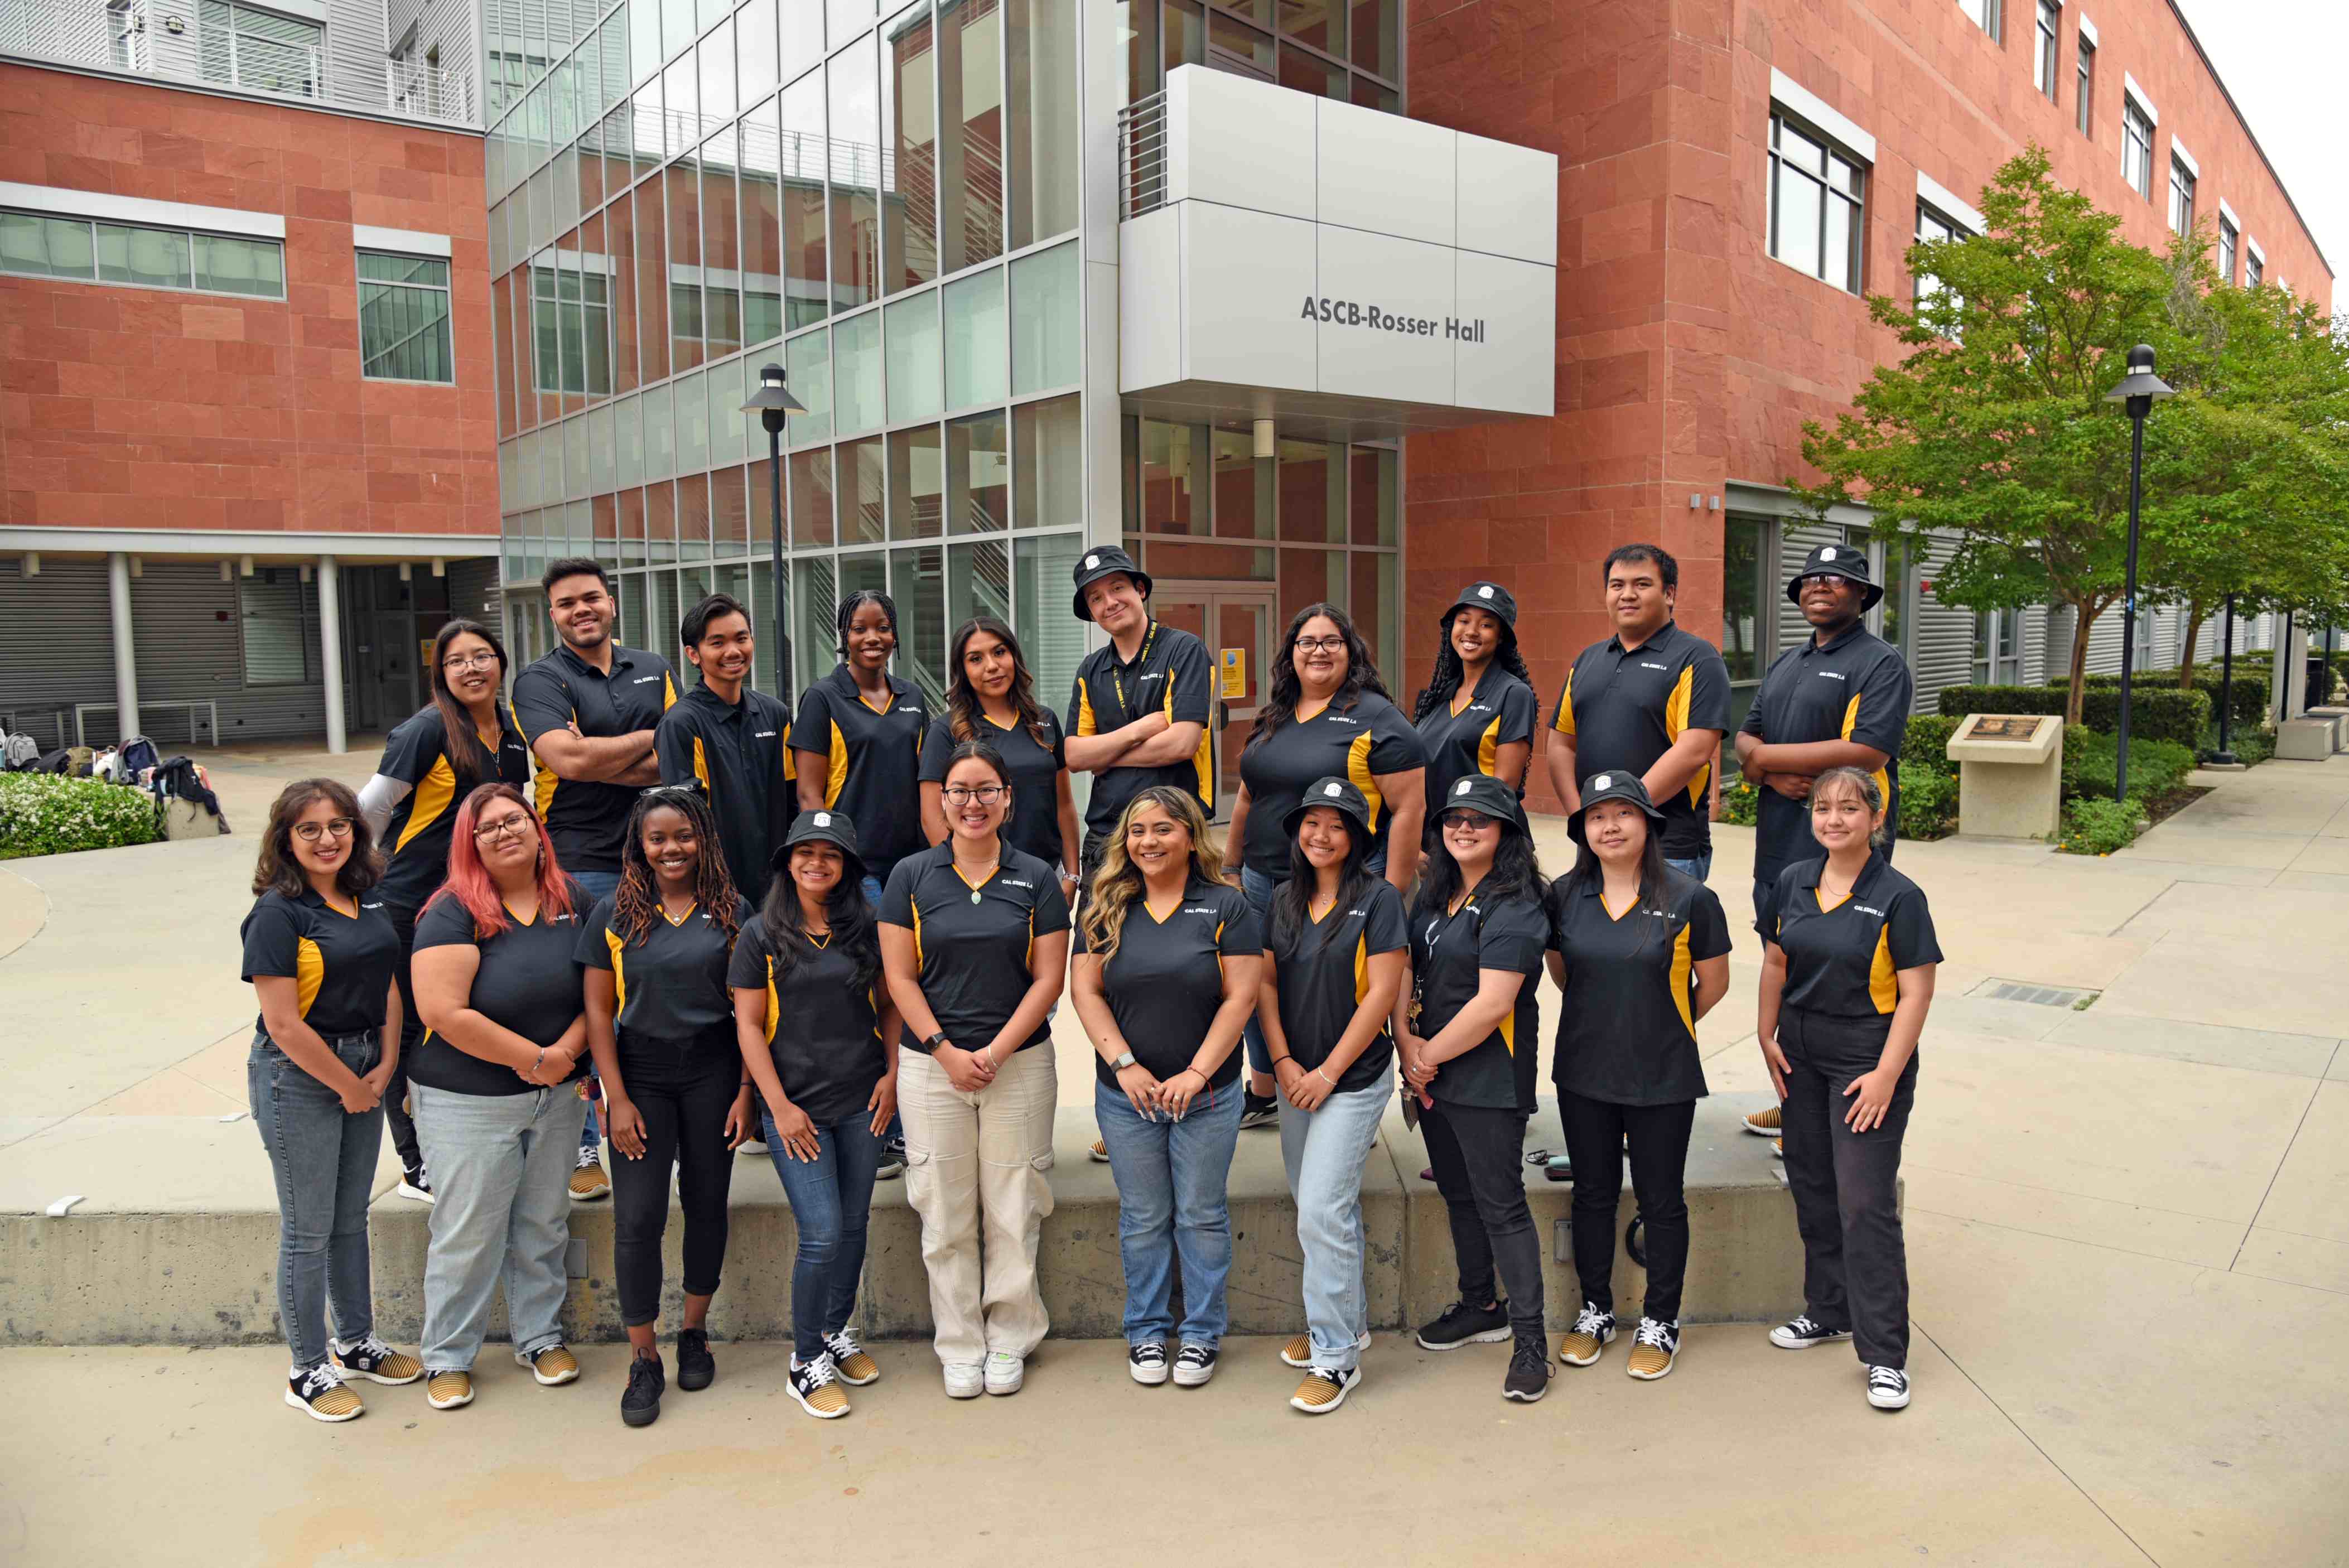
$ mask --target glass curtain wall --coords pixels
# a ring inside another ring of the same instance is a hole
[[[1061,702],[1084,648],[1083,627],[1067,616],[1065,583],[1083,543],[1077,0],[933,0],[884,10],[868,0],[626,0],[556,15],[490,5],[492,55],[513,55],[492,96],[491,239],[505,578],[523,625],[543,622],[533,584],[549,559],[591,553],[618,572],[622,639],[674,658],[680,610],[715,589],[750,603],[761,636],[757,684],[787,695],[832,668],[837,597],[862,585],[887,590],[900,607],[899,673],[938,697],[951,627],[979,611],[1009,617],[1026,637],[1042,696]],[[782,491],[792,667],[779,669],[768,548],[771,499],[764,430],[738,408],[771,360],[809,410],[789,421]]]

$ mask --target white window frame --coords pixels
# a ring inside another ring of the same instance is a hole
[[[1992,41],[2002,41],[2002,0],[1957,0],[1959,7]]]
[[[2037,88],[2051,103],[2058,101],[2062,11],[2061,0],[2035,0],[2034,77]]]
[[[2182,236],[2190,233],[2196,218],[2195,204],[2197,176],[2189,161],[2173,141],[2168,186],[2168,225],[2174,233]]]
[[[2091,26],[2084,16],[2076,41],[2075,77],[2077,96],[2075,124],[2081,134],[2093,137],[2093,110],[2095,60],[2099,46]]]
[[[1875,137],[1774,67],[1772,71],[1771,119],[1773,129],[1765,145],[1765,190],[1768,207],[1764,240],[1766,253],[1791,269],[1853,294],[1865,293],[1868,205],[1878,148]],[[1824,270],[1828,202],[1844,200],[1853,206],[1849,284],[1835,284],[1821,272],[1814,273],[1779,256],[1776,240],[1777,193],[1781,162],[1775,128],[1781,121],[1789,123],[1805,139],[1826,143],[1828,160],[1840,159],[1856,169],[1856,191],[1838,191],[1822,176],[1794,169],[1795,178],[1810,178],[1821,185],[1821,265]]]
[[[5,273],[10,276],[35,276],[47,282],[197,294],[226,299],[283,303],[287,298],[284,217],[277,215],[0,181],[0,208],[47,220],[91,224],[92,255],[96,254],[96,225],[142,229],[182,235],[190,244],[191,268],[187,284],[103,277],[97,274],[85,278],[41,273]],[[278,254],[279,289],[274,294],[198,286],[192,253],[199,235],[275,245]]]
[[[354,225],[354,261],[362,253],[401,259],[436,260],[450,267],[449,283],[441,284],[410,281],[379,286],[409,288],[423,292],[438,292],[450,297],[450,311],[444,318],[449,331],[448,374],[445,378],[422,378],[378,375],[368,372],[364,313],[364,289],[368,283],[379,281],[357,276],[354,287],[361,293],[360,348],[363,380],[409,385],[456,387],[457,383],[457,339],[453,313],[453,271],[448,237]]]
[[[2158,123],[2149,117],[2133,93],[2125,95],[2122,121],[2122,170],[2126,184],[2149,202],[2152,198],[2152,150]]]

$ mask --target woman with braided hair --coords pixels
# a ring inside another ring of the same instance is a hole
[[[840,601],[836,620],[840,662],[830,675],[811,684],[802,696],[790,735],[796,752],[800,809],[844,812],[857,824],[867,871],[867,900],[878,904],[882,887],[898,861],[926,849],[920,810],[919,763],[929,717],[920,690],[887,671],[897,646],[897,613],[892,598],[874,589],[852,591]]]
[[[733,1000],[726,980],[734,940],[749,912],[733,886],[709,803],[694,787],[663,786],[641,794],[627,818],[616,890],[596,904],[581,931],[576,958],[585,966],[587,1037],[604,1084],[607,1130],[614,1149],[615,1269],[624,1326],[635,1352],[620,1410],[627,1426],[644,1426],[657,1418],[667,1378],[656,1341],[662,1282],[662,1248],[674,1166],[684,1218],[683,1319],[678,1338],[679,1387],[689,1391],[709,1387],[716,1371],[704,1327],[726,1248],[732,1149],[752,1134],[752,1102],[735,1039]]]
[[[1458,779],[1476,774],[1495,778],[1522,796],[1537,714],[1537,701],[1514,632],[1517,606],[1508,590],[1496,583],[1480,581],[1465,587],[1440,618],[1442,638],[1430,683],[1419,695],[1412,719],[1428,756],[1424,798],[1431,803],[1449,799]],[[1431,844],[1435,832],[1431,813],[1428,831]]]

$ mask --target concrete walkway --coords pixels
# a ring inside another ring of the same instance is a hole
[[[746,1552],[781,1529],[830,1556],[947,1553],[968,1563],[1340,1554],[1387,1563],[1590,1549],[1630,1562],[2349,1563],[2349,758],[2199,777],[2215,791],[2110,860],[2061,857],[2029,843],[1906,845],[1899,862],[1931,895],[1946,954],[1907,1155],[1917,1406],[1897,1418],[1867,1411],[1848,1355],[1785,1356],[1744,1326],[1693,1330],[1680,1370],[1652,1388],[1623,1378],[1614,1356],[1529,1410],[1501,1404],[1492,1355],[1433,1356],[1382,1339],[1362,1394],[1327,1423],[1293,1416],[1270,1341],[1236,1341],[1209,1390],[1134,1389],[1112,1343],[1053,1343],[1018,1400],[948,1405],[922,1346],[882,1346],[888,1374],[846,1421],[816,1426],[778,1392],[777,1346],[730,1347],[717,1390],[680,1397],[650,1433],[618,1427],[616,1353],[591,1347],[580,1387],[543,1392],[487,1357],[481,1402],[458,1416],[429,1413],[416,1390],[371,1390],[368,1419],[320,1429],[276,1403],[276,1351],[22,1350],[0,1353],[24,1408],[50,1413],[0,1433],[0,1560],[129,1561],[119,1501],[127,1493],[178,1499],[154,1562],[500,1561],[560,1538],[595,1553],[623,1540]],[[363,777],[374,752],[358,742],[349,758],[243,754],[216,764],[237,837],[11,864],[1,874],[0,984],[32,1027],[0,1052],[0,1209],[24,1212],[64,1192],[145,1212],[267,1186],[250,1126],[235,1123],[252,1003],[234,969],[254,829],[277,782],[316,769]],[[1713,880],[1741,935],[1732,995],[1702,1029],[1716,1094],[1764,1089],[1753,1034],[1749,834],[1723,828]],[[1992,996],[2000,983],[2098,992],[2085,1011]],[[1058,1037],[1064,1103],[1091,1098],[1083,1041]],[[1546,864],[1568,864],[1559,824],[1542,825]]]

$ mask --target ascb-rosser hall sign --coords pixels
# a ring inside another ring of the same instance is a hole
[[[1139,407],[1174,417],[1236,415],[1340,423],[1357,430],[1438,428],[1554,411],[1557,162],[1553,155],[1189,66],[1167,78],[1164,205],[1121,224],[1120,390]]]

